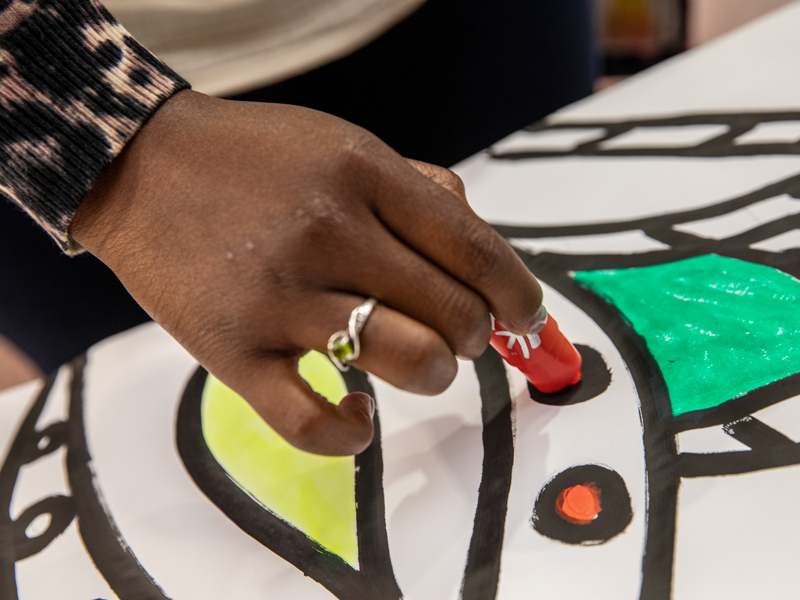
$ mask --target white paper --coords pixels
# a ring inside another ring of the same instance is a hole
[[[792,144],[800,141],[800,121],[774,121],[772,122],[760,123],[752,129],[734,140],[734,143],[738,145],[761,144]]]
[[[600,143],[601,150],[616,150],[646,148],[687,148],[694,147],[729,132],[729,127],[722,125],[685,125],[681,126],[641,127],[634,128],[627,132]]]

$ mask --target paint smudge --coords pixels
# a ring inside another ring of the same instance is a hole
[[[556,501],[556,513],[565,520],[573,524],[586,525],[597,519],[602,509],[600,498],[601,493],[594,482],[568,487],[560,493]]]

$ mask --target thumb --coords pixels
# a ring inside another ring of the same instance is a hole
[[[369,395],[359,392],[346,395],[337,406],[313,390],[299,374],[297,368],[297,359],[286,359],[270,360],[265,369],[263,362],[246,374],[247,383],[237,386],[237,390],[275,431],[295,447],[311,453],[333,456],[340,456],[358,454],[368,447],[374,435],[374,401]]]

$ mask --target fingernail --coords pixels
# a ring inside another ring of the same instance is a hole
[[[541,305],[535,316],[535,320],[533,324],[528,333],[529,334],[538,334],[544,327],[547,321],[547,312],[544,305]]]
[[[374,398],[370,396],[370,418],[374,418],[376,408],[376,404]]]

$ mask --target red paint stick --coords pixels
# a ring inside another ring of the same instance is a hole
[[[554,393],[581,381],[581,357],[577,350],[560,331],[556,322],[542,307],[541,327],[524,336],[516,335],[508,331],[496,320],[492,319],[492,329],[491,344],[500,355],[511,365],[520,370],[535,388],[544,393]]]

